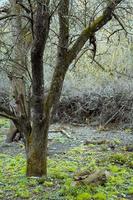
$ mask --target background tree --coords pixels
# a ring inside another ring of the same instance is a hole
[[[8,74],[11,84],[11,99],[13,100],[12,103],[16,104],[16,112],[18,116],[22,114],[23,112],[23,115],[28,115],[27,101],[26,98],[26,82],[28,66],[27,63],[27,56],[28,50],[29,50],[25,44],[24,34],[25,30],[25,24],[20,16],[24,13],[22,7],[18,4],[21,2],[22,4],[22,1],[18,1],[17,5],[16,2],[17,1],[12,0],[10,1],[11,7],[11,14],[15,14],[17,16],[11,20],[12,26],[11,25],[12,40],[13,38],[12,46],[13,44],[12,54],[13,60],[11,70],[9,76]],[[10,130],[7,136],[7,142],[12,142],[13,139],[18,130],[12,122],[11,120],[10,129]]]

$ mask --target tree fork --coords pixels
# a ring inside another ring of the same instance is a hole
[[[26,144],[27,164],[27,176],[38,176],[40,177],[44,175],[47,175],[47,145],[48,139],[49,117],[49,112],[44,112],[44,78],[43,80],[44,75],[43,70],[43,56],[46,42],[48,37],[50,20],[50,16],[48,8],[49,1],[45,1],[46,4],[39,2],[37,4],[37,8],[36,15],[34,23],[34,37],[31,52],[32,79],[33,80],[32,85],[33,107],[33,114],[32,123],[33,121],[32,129],[31,133],[26,138]]]

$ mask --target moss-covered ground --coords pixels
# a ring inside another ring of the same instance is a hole
[[[12,148],[8,147],[8,151],[1,151],[0,156],[0,199],[5,200],[19,200],[24,199],[43,200],[47,199],[48,200],[97,200],[133,200],[133,152],[128,152],[124,146],[114,149],[110,148],[108,144],[101,144],[99,145],[95,144],[84,145],[82,144],[72,148],[63,154],[50,154],[48,157],[48,177],[39,179],[35,178],[26,178],[25,176],[26,164],[24,152],[24,147],[22,143],[17,143],[19,144],[14,144]],[[89,174],[101,169],[107,170],[110,174],[107,181],[101,185],[90,185],[84,184],[79,181],[75,181],[75,177],[78,177],[81,172],[89,171]],[[0,143],[3,144],[5,138],[3,134],[0,134]],[[2,121],[0,123],[1,126],[8,126],[8,122]],[[15,149],[14,154],[11,152],[14,147]],[[5,146],[3,148],[7,149]]]

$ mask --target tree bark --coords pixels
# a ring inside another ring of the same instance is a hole
[[[69,4],[70,4],[69,0],[61,0],[60,5],[58,10],[59,22],[59,36],[58,47],[56,64],[53,76],[51,83],[51,86],[48,95],[45,105],[45,109],[47,110],[48,109],[51,111],[52,108],[51,118],[54,115],[58,106],[59,100],[61,95],[63,84],[65,77],[67,71],[69,66],[67,57],[69,38]]]
[[[42,123],[43,124],[38,123],[38,125],[36,122],[36,128],[35,125],[32,131],[32,134],[30,134],[27,140],[26,145],[27,166],[26,176],[31,176],[40,177],[44,175],[47,175],[47,148],[48,134],[49,122],[49,118],[46,119],[48,120]]]
[[[44,78],[43,67],[43,56],[46,42],[48,37],[50,20],[49,12],[48,7],[49,1],[46,0],[45,3],[40,1],[37,4],[37,8],[36,15],[34,23],[34,38],[31,53],[32,76],[32,88],[33,104],[32,106],[33,110],[33,114],[32,123],[33,121],[32,132],[27,136],[26,137],[26,144],[27,164],[27,176],[40,176],[47,175],[47,146],[48,138],[49,118],[49,110],[47,110],[48,112],[44,112],[44,81],[43,76]]]
[[[10,90],[11,95],[11,99],[15,100],[14,101],[15,107],[15,111],[18,117],[19,117],[22,115],[27,115],[26,95],[25,87],[25,83],[24,78],[26,75],[26,69],[25,71],[26,62],[25,64],[26,58],[26,54],[23,52],[26,51],[25,48],[22,35],[22,20],[21,18],[22,10],[21,6],[17,2],[16,4],[16,0],[10,0],[11,6],[11,13],[16,15],[17,16],[13,19],[12,20],[11,28],[12,32],[12,39],[14,48],[13,49],[13,54],[14,60],[12,66],[12,71],[10,77],[9,76],[11,83],[11,92]],[[9,131],[7,135],[6,142],[12,142],[17,132],[17,128],[15,126],[13,122],[11,122]]]

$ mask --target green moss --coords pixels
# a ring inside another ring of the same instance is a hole
[[[38,194],[44,191],[43,190],[44,185],[42,188],[42,185],[37,185],[37,186],[33,188],[32,192],[36,194]]]
[[[47,187],[51,187],[55,184],[51,181],[45,181],[43,185]]]
[[[97,193],[93,196],[94,200],[106,200],[107,198],[106,199],[106,194],[102,192],[99,192]]]
[[[111,163],[112,162],[116,164],[125,165],[131,168],[133,168],[133,153],[117,153],[112,155],[111,155],[109,159]]]
[[[29,199],[30,195],[30,193],[27,189],[23,188],[25,189],[20,188],[22,189],[17,190],[15,194],[15,196],[20,198]]]
[[[23,154],[19,154],[12,156],[5,154],[0,154],[0,194],[0,199],[22,199],[26,198],[33,199],[49,199],[49,196],[51,199],[66,200],[88,199],[99,200],[118,200],[118,196],[121,195],[121,198],[129,194],[132,195],[133,179],[133,170],[130,166],[133,161],[133,153],[118,153],[106,152],[100,151],[90,147],[88,149],[83,146],[78,147],[73,149],[64,155],[53,156],[49,159],[48,157],[48,178],[43,180],[41,184],[39,183],[38,179],[28,178],[25,177],[25,170],[26,163],[25,158]],[[75,181],[75,177],[78,178],[78,175],[82,172],[88,171],[89,173],[102,168],[107,169],[111,174],[107,182],[103,185],[93,186],[80,184],[80,181]]]
[[[131,187],[129,187],[128,190],[128,194],[133,195],[133,186]]]
[[[85,192],[77,195],[77,200],[87,200],[91,199],[91,194],[90,194],[86,192],[85,194]]]
[[[115,162],[113,163],[124,164],[127,162],[127,158],[124,154],[120,153],[116,153],[118,154],[115,154],[111,156],[111,160]]]
[[[68,178],[68,174],[65,172],[61,171],[57,168],[53,169],[52,168],[50,172],[49,172],[51,177],[53,178],[60,179],[64,179]]]
[[[0,118],[0,129],[1,127],[5,128],[9,128],[10,123],[8,119],[4,118]]]
[[[84,28],[83,34],[87,35],[85,34],[90,35],[91,35],[91,34],[97,27],[103,19],[103,16],[99,16],[92,24],[91,26],[86,28],[85,30]]]

